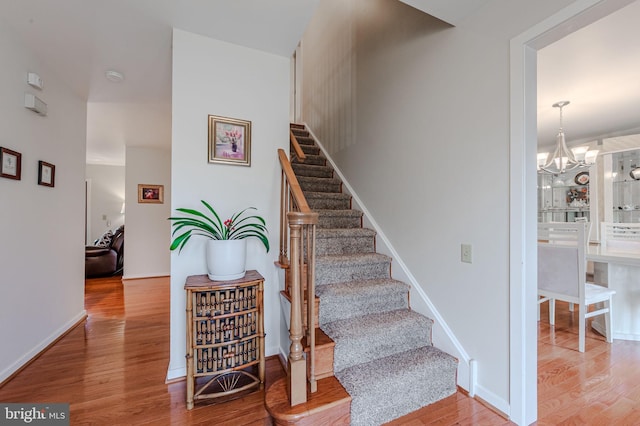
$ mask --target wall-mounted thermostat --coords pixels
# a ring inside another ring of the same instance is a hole
[[[39,75],[35,73],[29,72],[27,76],[27,81],[29,85],[38,89],[42,90],[43,88],[43,82]]]

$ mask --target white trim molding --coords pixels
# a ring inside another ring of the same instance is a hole
[[[13,374],[33,360],[42,352],[58,339],[62,337],[82,322],[87,316],[86,310],[83,310],[61,326],[17,360],[0,373],[0,383],[2,383]]]

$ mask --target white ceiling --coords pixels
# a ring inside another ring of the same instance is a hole
[[[30,50],[69,87],[88,102],[87,162],[102,164],[124,164],[124,145],[169,147],[171,135],[171,48],[173,27],[194,33],[287,57],[293,53],[316,7],[318,0],[33,0],[0,0],[0,23],[12,29]],[[104,73],[112,68],[126,75],[124,81],[117,84],[107,80]]]
[[[574,145],[596,139],[629,134],[640,133],[640,1],[636,1],[590,25],[589,25],[538,51],[538,133],[539,147],[554,144],[559,125],[559,110],[551,105],[559,101],[570,100],[570,104],[563,108],[564,131],[569,145]]]
[[[48,68],[88,103],[87,162],[102,164],[124,164],[124,145],[170,147],[171,43],[172,27],[288,57],[292,54],[320,0],[22,0],[1,0],[0,5],[0,21],[14,31]],[[539,140],[553,142],[558,125],[558,111],[550,105],[560,100],[572,101],[564,110],[564,126],[568,142],[587,141],[601,136],[640,132],[640,48],[640,2],[636,1],[623,9],[539,51],[538,96]],[[490,0],[403,0],[404,2],[454,24]],[[103,73],[112,68],[125,74],[125,81],[117,84],[107,81]]]

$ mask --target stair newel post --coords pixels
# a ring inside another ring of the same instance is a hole
[[[310,391],[313,393],[317,391],[317,382],[315,374],[315,360],[316,356],[315,347],[315,330],[316,326],[315,319],[316,315],[315,308],[315,248],[316,226],[318,214],[314,212],[315,218],[313,224],[306,226],[307,230],[307,309],[308,317],[307,322],[308,326],[307,333],[307,339],[310,348],[309,353],[309,373]]]
[[[297,212],[289,212],[287,215],[290,231],[290,273],[291,279],[290,292],[291,302],[290,325],[290,351],[288,359],[289,399],[292,406],[298,405],[307,401],[306,382],[306,361],[303,355],[303,348],[301,341],[303,337],[302,312],[302,296],[301,269],[302,255],[301,250],[302,240],[301,231],[302,225],[301,214]]]

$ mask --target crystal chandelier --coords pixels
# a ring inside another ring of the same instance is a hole
[[[586,146],[581,146],[573,148],[569,150],[566,145],[563,127],[563,120],[562,109],[571,102],[568,101],[560,101],[551,106],[560,109],[560,126],[558,134],[556,138],[556,149],[550,157],[548,152],[540,153],[537,155],[538,173],[561,174],[577,168],[587,168],[594,164],[599,150],[591,150]]]

